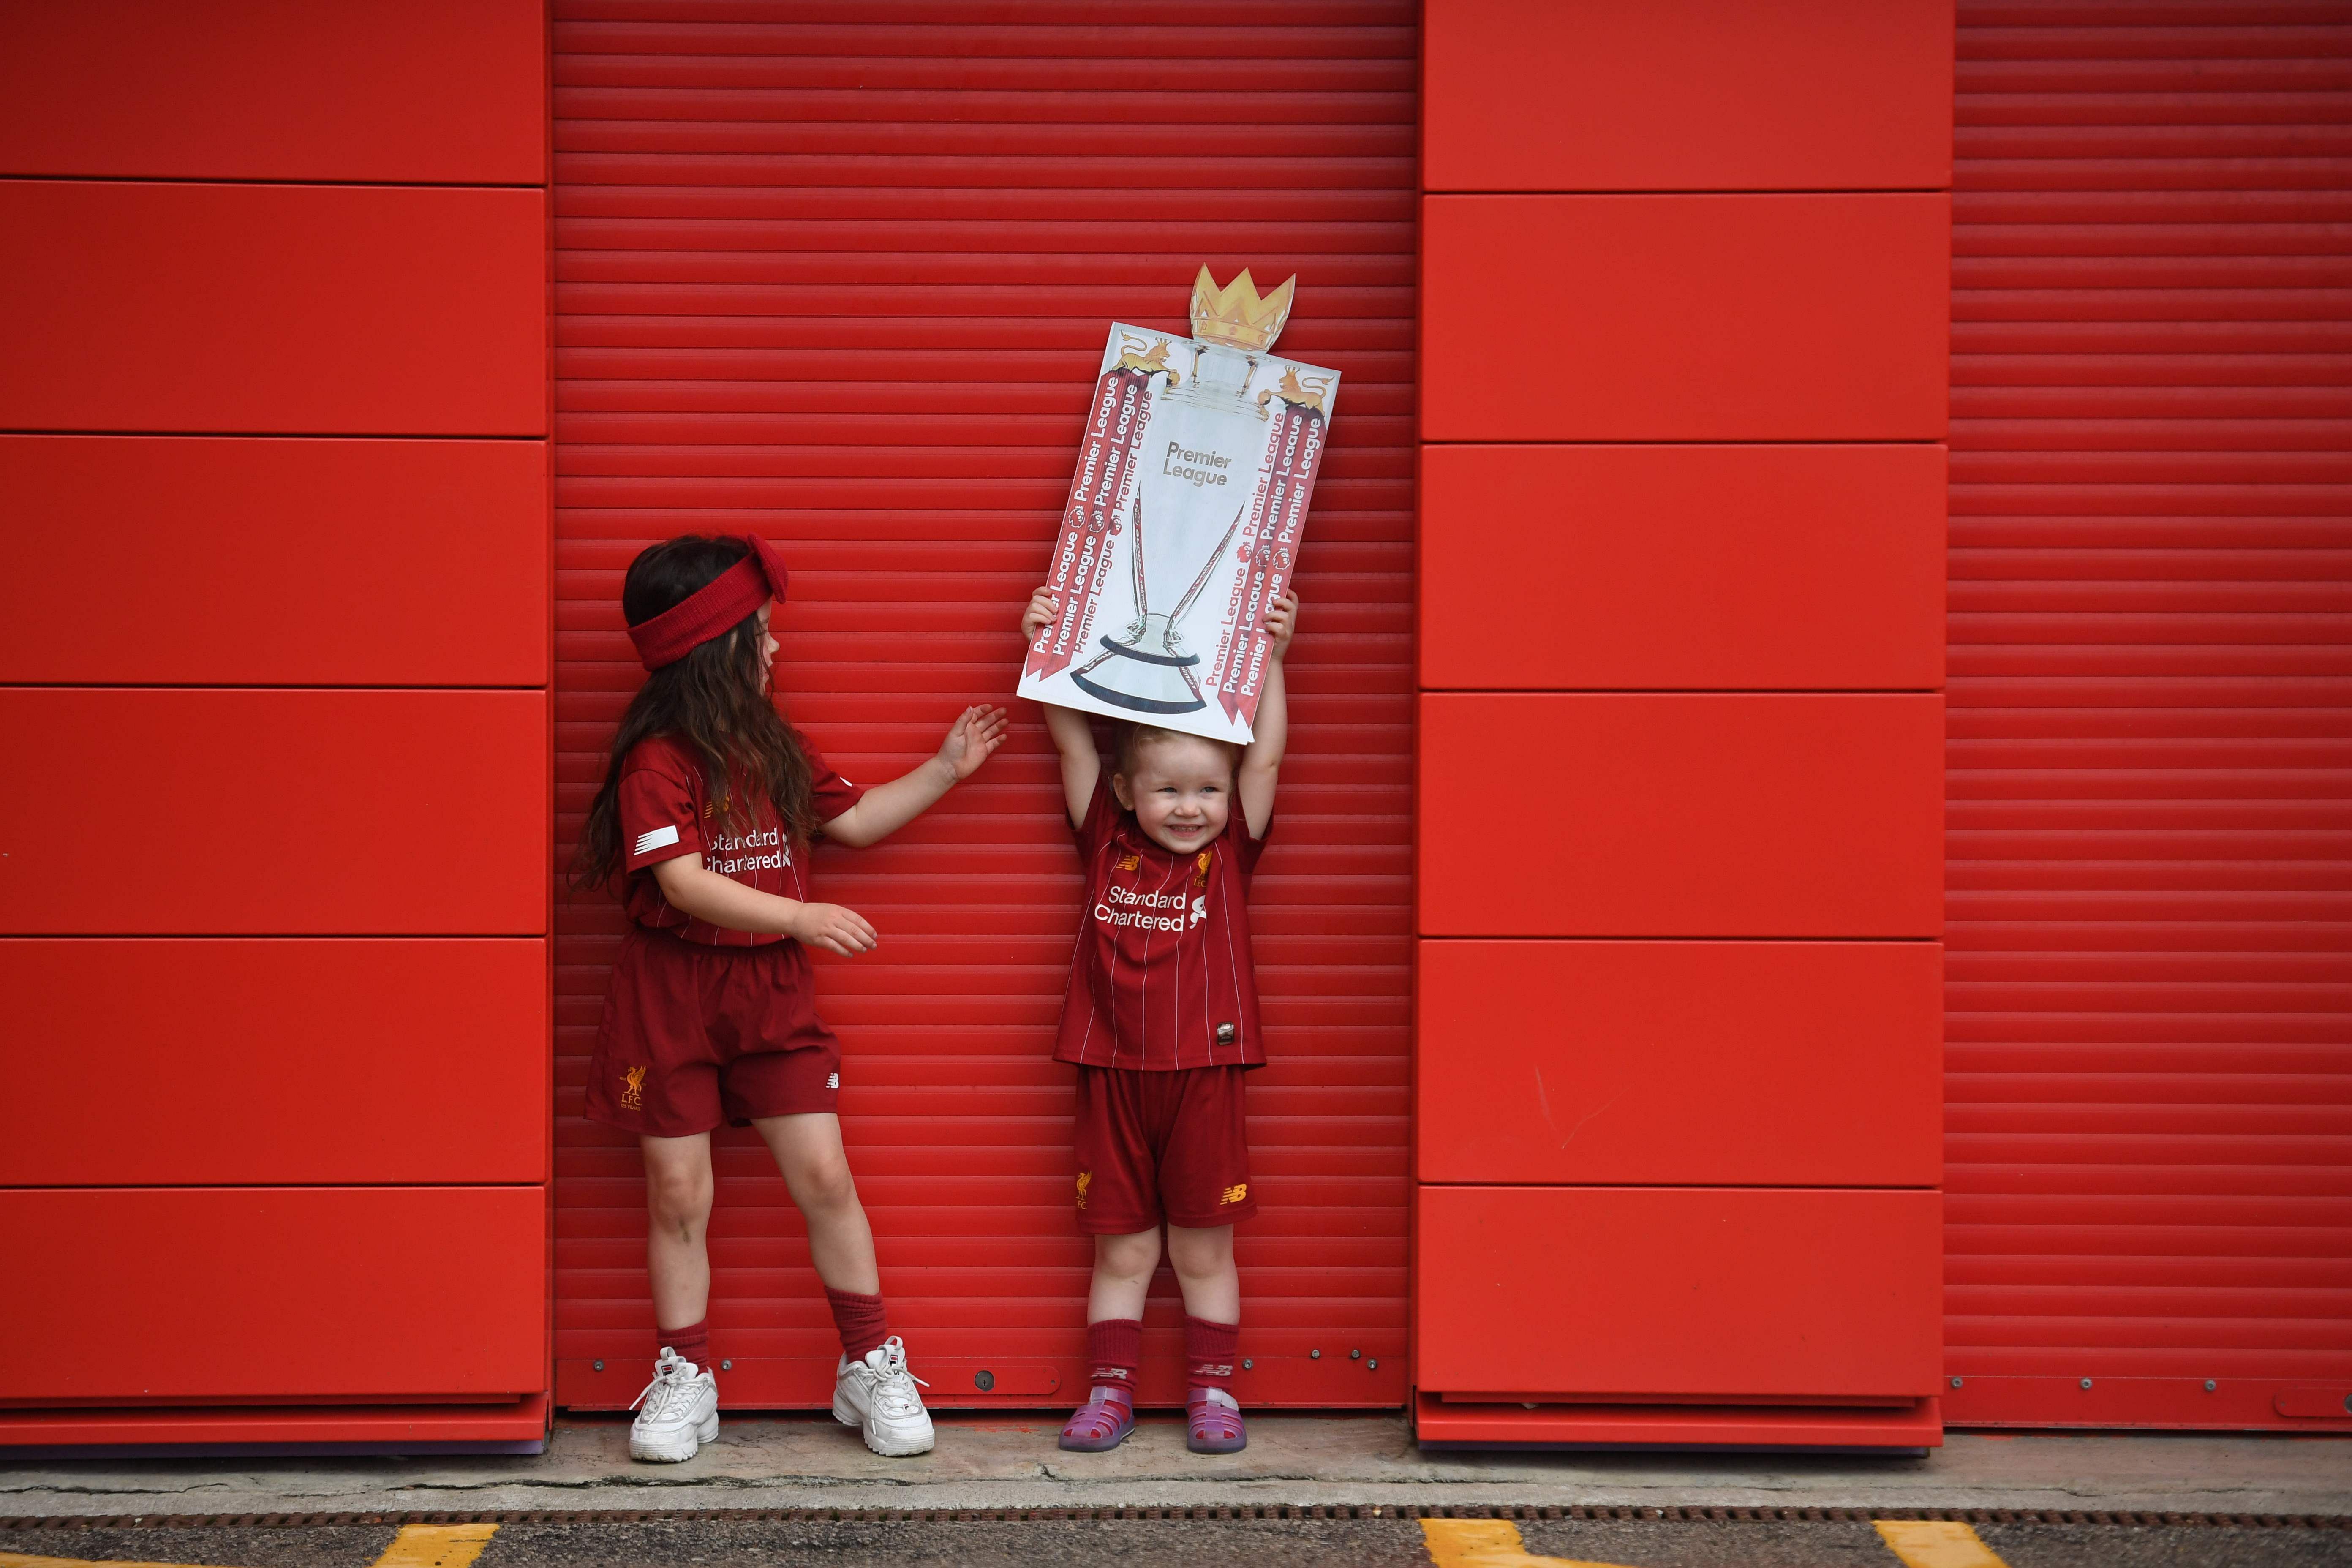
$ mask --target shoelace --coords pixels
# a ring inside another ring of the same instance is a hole
[[[884,1343],[885,1361],[877,1372],[875,1393],[877,1405],[885,1414],[895,1416],[907,1415],[920,1409],[920,1399],[913,1385],[929,1386],[927,1382],[912,1374],[906,1365],[906,1349],[901,1339],[893,1336]]]
[[[657,1362],[655,1375],[631,1404],[633,1411],[654,1395],[646,1413],[655,1421],[667,1419],[690,1406],[696,1380],[682,1370],[690,1364],[672,1356]]]

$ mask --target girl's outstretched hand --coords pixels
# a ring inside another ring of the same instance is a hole
[[[806,945],[846,956],[855,956],[878,946],[878,935],[866,919],[846,907],[828,903],[803,902],[793,921],[790,935]]]
[[[1041,630],[1054,620],[1058,612],[1058,600],[1049,586],[1042,586],[1036,589],[1023,616],[1022,626],[1024,641],[1034,642]]]
[[[1295,631],[1299,601],[1295,592],[1286,591],[1266,613],[1265,626],[1270,639],[1269,657],[1276,660],[1283,658]]]
[[[950,769],[958,782],[968,778],[1002,745],[1009,731],[1007,710],[976,705],[966,709],[950,728],[939,751],[937,758]]]

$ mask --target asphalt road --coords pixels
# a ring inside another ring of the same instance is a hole
[[[1256,1563],[1290,1568],[1424,1568],[1446,1563],[1418,1521],[1402,1518],[1326,1519],[754,1521],[685,1514],[654,1522],[516,1522],[500,1527],[476,1560],[479,1568],[583,1568],[822,1564],[850,1568],[940,1564],[972,1568],[1037,1568],[1102,1563],[1140,1568]],[[1528,1521],[1514,1526],[1532,1557],[1657,1568],[1905,1568],[1868,1521]],[[1989,1523],[1974,1527],[1985,1549],[2008,1568],[2340,1568],[2352,1563],[2352,1531],[2327,1528]],[[360,1568],[401,1558],[393,1526],[333,1525],[247,1528],[167,1525],[0,1531],[0,1568],[36,1560],[222,1565],[236,1568]],[[1457,1554],[1456,1568],[1477,1568],[1482,1559]],[[457,1558],[407,1556],[408,1563],[459,1562]]]

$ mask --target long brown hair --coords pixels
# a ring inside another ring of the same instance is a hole
[[[616,797],[625,758],[640,742],[658,735],[671,738],[699,758],[718,826],[740,831],[758,823],[758,801],[765,799],[787,837],[804,844],[815,831],[811,766],[797,735],[778,712],[760,664],[761,626],[755,613],[725,634],[694,647],[685,658],[649,673],[620,720],[603,783],[590,806],[572,868],[575,889],[609,885],[624,866]],[[688,535],[649,547],[634,559],[621,594],[625,620],[635,626],[679,604],[751,553],[751,544],[740,537]]]

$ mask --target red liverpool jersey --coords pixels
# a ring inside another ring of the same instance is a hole
[[[755,946],[791,940],[779,934],[734,931],[689,917],[668,904],[649,868],[657,862],[696,854],[708,868],[760,891],[804,901],[810,898],[805,846],[796,846],[780,830],[771,803],[759,799],[752,826],[730,832],[716,825],[702,765],[689,748],[659,735],[637,744],[625,760],[618,792],[618,816],[625,858],[625,910],[637,924],[672,931],[689,942],[717,946]],[[829,821],[856,805],[865,791],[832,771],[823,757],[803,739],[802,747],[811,767],[817,821]]]
[[[1147,837],[1132,814],[1119,805],[1105,773],[1076,833],[1087,893],[1055,1050],[1057,1060],[1108,1068],[1164,1071],[1265,1062],[1245,899],[1264,840],[1250,835],[1238,798],[1233,801],[1227,829],[1198,853],[1178,855]]]

